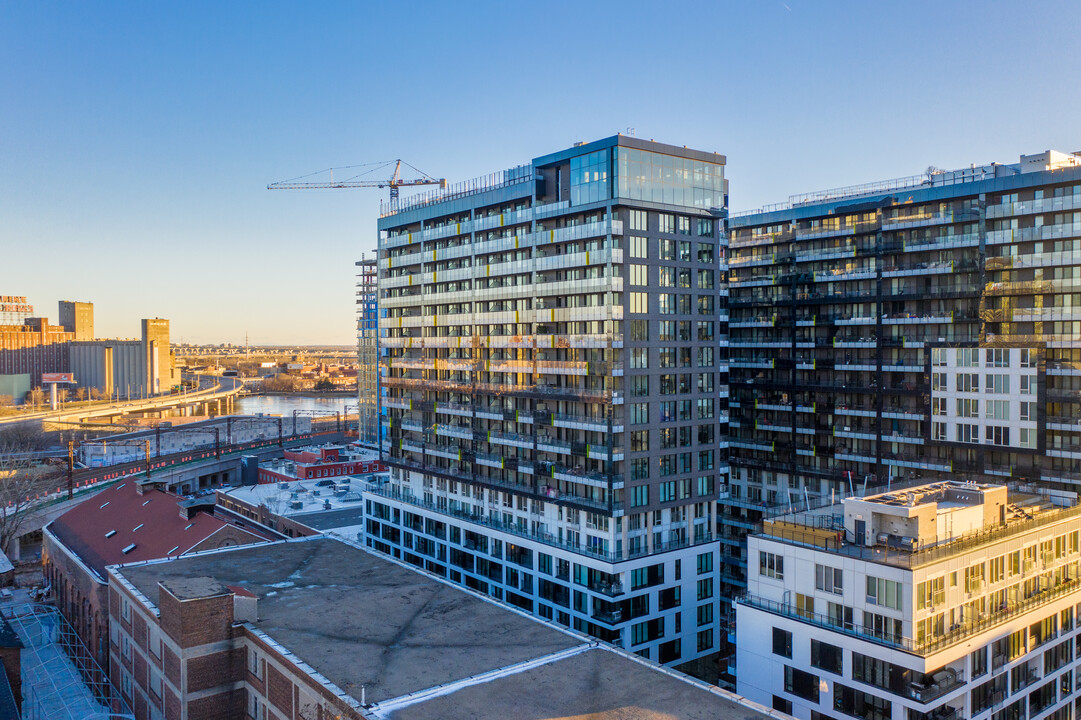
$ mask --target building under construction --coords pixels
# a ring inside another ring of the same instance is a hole
[[[355,263],[359,269],[357,287],[357,319],[358,365],[357,383],[358,399],[358,439],[361,444],[375,448],[379,447],[379,432],[378,331],[377,292],[377,269],[375,260],[363,259]]]

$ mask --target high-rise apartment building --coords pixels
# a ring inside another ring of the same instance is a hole
[[[945,481],[846,500],[833,506],[789,513],[764,522],[760,532],[749,537],[749,592],[737,603],[738,693],[804,720],[845,717],[874,720],[1069,720],[1081,705],[1076,665],[1081,591],[1081,511],[1075,494],[1047,489],[1036,483],[983,484],[974,482]]]
[[[980,166],[794,197],[786,204],[730,218],[731,388],[731,480],[724,506],[722,543],[734,553],[723,574],[728,598],[747,587],[747,566],[738,541],[765,516],[781,511],[812,507],[866,487],[963,477],[980,481],[1024,479],[1045,487],[1077,491],[1081,473],[1081,156],[1052,152],[1023,156],[1018,164]]]
[[[605,639],[663,663],[677,664],[717,653],[719,549],[715,537],[716,500],[727,479],[726,239],[722,221],[727,203],[723,156],[619,135],[540,157],[528,164],[441,192],[401,200],[379,219],[378,286],[386,418],[383,446],[391,474],[389,486],[366,493],[366,544],[526,610]]]

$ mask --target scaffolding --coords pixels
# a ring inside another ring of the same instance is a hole
[[[71,626],[55,607],[36,603],[3,606],[1,613],[24,645],[21,655],[21,667],[23,702],[22,713],[24,720],[83,720],[87,718],[117,719],[134,717],[130,708]]]
[[[377,260],[363,257],[355,263],[359,269],[357,285],[357,335],[358,369],[357,380],[358,402],[358,442],[365,446],[378,449],[380,445],[379,396],[379,370],[377,280]]]

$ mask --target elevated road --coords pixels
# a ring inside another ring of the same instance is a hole
[[[74,408],[62,408],[56,411],[44,411],[0,417],[0,425],[33,421],[43,423],[72,423],[85,422],[95,418],[111,417],[120,415],[156,412],[168,409],[185,409],[223,402],[227,405],[243,390],[244,384],[238,377],[197,376],[200,388],[193,392],[157,396],[148,398],[87,405]]]

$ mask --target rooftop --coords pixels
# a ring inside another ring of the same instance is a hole
[[[237,586],[258,596],[258,620],[251,624],[356,701],[364,688],[369,711],[378,717],[407,720],[450,717],[517,718],[584,717],[627,720],[671,718],[756,718],[768,710],[732,702],[735,696],[658,667],[405,566],[367,550],[329,538],[313,538],[219,551],[173,560],[119,567],[112,570],[156,604],[160,582],[199,576],[208,587]]]
[[[760,208],[732,213],[731,217],[738,218],[842,200],[880,195],[907,190],[945,186],[1041,171],[1081,166],[1081,153],[1067,153],[1050,150],[1037,154],[1021,155],[1018,163],[1011,164],[991,163],[987,165],[972,165],[968,168],[947,171],[931,166],[922,174],[824,190],[808,192],[790,196],[787,201],[768,205]]]
[[[204,512],[194,511],[189,520],[186,509],[182,517],[181,497],[156,489],[148,489],[140,495],[135,482],[129,480],[109,487],[63,514],[48,526],[48,530],[69,550],[76,555],[102,579],[106,578],[105,567],[110,564],[155,559],[183,554],[232,523]],[[268,537],[252,533],[251,527],[243,527],[252,536],[251,542],[266,541]]]
[[[1057,491],[1026,483],[987,484],[974,482],[944,481],[860,497],[847,497],[832,505],[779,515],[763,523],[761,534],[781,541],[827,549],[833,552],[910,568],[942,560],[988,542],[994,542],[1050,524],[1081,515],[1076,493]]]

